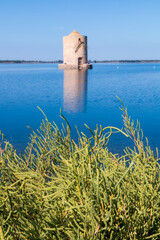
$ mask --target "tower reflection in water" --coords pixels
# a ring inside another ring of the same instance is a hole
[[[87,79],[88,71],[86,70],[80,70],[74,69],[72,70],[64,70],[64,75],[63,94],[63,107],[66,112],[70,113],[74,113],[79,112],[79,111],[84,112],[86,108],[87,96]]]

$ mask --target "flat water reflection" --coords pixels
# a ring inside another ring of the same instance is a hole
[[[87,82],[88,70],[79,70],[73,69],[75,70],[64,70],[64,74],[63,91],[63,108],[67,113],[71,113],[84,112],[86,111],[87,97]]]
[[[50,121],[54,121],[61,128],[60,108],[70,124],[72,129],[72,136],[76,141],[77,135],[74,125],[77,125],[79,132],[83,132],[90,137],[90,132],[84,127],[84,123],[91,127],[92,131],[96,128],[96,124],[100,124],[104,127],[112,125],[121,128],[123,127],[123,122],[119,108],[120,103],[116,96],[119,96],[123,101],[134,121],[139,120],[145,136],[149,139],[149,143],[153,149],[160,148],[160,78],[160,64],[94,64],[93,69],[87,72],[81,71],[58,70],[58,64],[0,64],[0,128],[7,138],[18,151],[24,150],[29,139],[31,132],[27,127],[28,126],[35,130],[38,129],[43,118],[42,114],[37,108],[38,105],[47,116]],[[109,144],[109,150],[115,152],[122,152],[125,146],[131,145],[128,139],[121,136],[121,134],[114,134]]]

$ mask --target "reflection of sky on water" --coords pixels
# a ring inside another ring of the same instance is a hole
[[[87,99],[87,77],[88,71],[86,70],[79,70],[73,69],[75,70],[64,70],[64,74],[63,93],[63,109],[68,113],[72,112],[75,113],[79,111],[84,112],[85,112],[86,105]]]
[[[93,69],[87,72],[79,71],[69,71],[58,70],[58,64],[0,64],[0,128],[7,138],[13,145],[18,150],[24,149],[29,138],[31,131],[25,126],[29,126],[35,130],[39,127],[43,117],[42,113],[37,109],[37,105],[42,109],[50,121],[54,121],[61,128],[62,121],[59,115],[61,108],[64,115],[70,124],[72,129],[72,137],[77,140],[77,134],[74,126],[77,125],[79,132],[84,132],[89,138],[90,132],[84,126],[85,122],[93,131],[96,127],[96,124],[100,124],[104,127],[112,125],[121,128],[123,127],[123,123],[120,110],[119,111],[120,103],[116,95],[122,99],[130,114],[134,120],[138,119],[144,131],[144,136],[148,137],[150,145],[154,148],[158,146],[160,149],[160,81],[160,64],[94,64]],[[122,138],[121,134],[114,134],[109,144],[111,151],[118,152],[122,151],[124,147],[130,144],[128,138]]]

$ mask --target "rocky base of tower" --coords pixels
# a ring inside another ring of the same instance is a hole
[[[84,64],[80,66],[76,65],[64,64],[59,64],[58,67],[60,69],[67,69],[65,70],[77,69],[81,70],[82,69],[92,69],[92,64]]]

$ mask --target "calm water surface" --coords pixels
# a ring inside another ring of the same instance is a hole
[[[28,126],[35,130],[39,127],[43,117],[42,113],[37,109],[37,105],[44,111],[50,121],[54,121],[60,127],[62,122],[59,117],[60,107],[71,125],[73,138],[77,139],[76,131],[74,126],[77,125],[79,130],[84,132],[89,136],[88,130],[84,126],[84,122],[94,130],[97,123],[104,127],[108,125],[119,127],[123,127],[123,122],[119,108],[121,106],[119,101],[116,96],[120,97],[128,109],[128,113],[135,119],[139,120],[145,136],[149,139],[149,143],[153,149],[160,148],[160,64],[97,64],[93,65],[93,69],[87,72],[72,70],[58,70],[58,64],[0,64],[0,128],[7,138],[18,151],[23,151],[26,146],[28,140],[31,132],[27,127]],[[122,136],[118,133],[113,136],[109,144],[110,151],[121,153],[123,148],[128,145],[132,145],[130,141]]]

